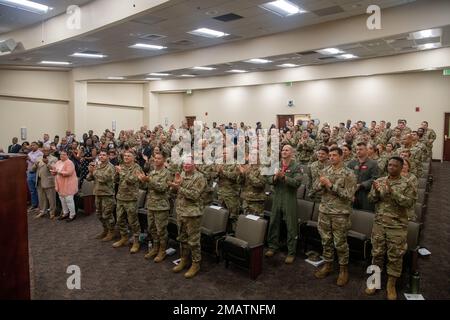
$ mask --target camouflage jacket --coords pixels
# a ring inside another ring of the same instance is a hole
[[[106,164],[98,164],[96,168],[93,173],[89,173],[86,179],[89,181],[94,181],[94,187],[93,191],[94,195],[99,196],[115,196],[114,180],[115,182],[115,168],[111,163],[107,162]]]
[[[352,170],[342,165],[340,167],[336,168],[331,165],[322,171],[322,176],[323,176],[329,179],[332,185],[329,189],[321,185],[319,178],[313,184],[313,190],[312,195],[316,192],[321,192],[322,196],[319,211],[326,214],[343,215],[348,215],[351,211],[353,198],[356,190],[357,182],[356,176]]]
[[[194,171],[193,175],[186,175],[184,171],[181,175],[183,180],[177,192],[176,205],[176,211],[178,216],[185,217],[194,217],[203,215],[203,202],[202,195],[206,187],[207,181],[203,175],[199,171]]]
[[[239,196],[240,187],[239,183],[239,179],[240,173],[236,164],[224,164],[222,172],[219,172],[218,171],[218,167],[216,167],[216,172],[218,172],[218,189],[218,195],[232,195]]]
[[[265,190],[266,180],[265,176],[261,175],[261,171],[259,165],[250,165],[249,169],[245,173],[244,175],[241,175],[240,180],[243,184],[241,195],[241,198],[248,201],[263,201],[266,199]]]
[[[169,187],[168,182],[172,181],[173,177],[170,171],[166,168],[162,168],[161,170],[153,170],[149,173],[148,190],[147,197],[146,206],[148,210],[159,211],[170,210],[169,197],[170,199]]]
[[[408,209],[412,207],[417,199],[417,190],[407,178],[401,176],[396,179],[390,179],[390,177],[383,177],[376,180],[380,186],[380,190],[377,192],[373,186],[368,196],[369,201],[375,203],[375,213],[376,213],[374,222],[389,228],[407,228],[408,222]],[[385,183],[389,182],[391,189],[390,193]]]
[[[136,176],[137,173],[143,173],[141,168],[138,164],[134,163],[129,166],[122,164],[120,173],[116,173],[115,179],[119,186],[118,191],[116,198],[121,201],[137,201],[139,192],[139,184],[140,180]]]
[[[309,138],[304,142],[300,139],[297,145],[297,157],[298,161],[305,162],[309,162],[311,158],[313,155],[315,147],[315,143],[313,139]]]

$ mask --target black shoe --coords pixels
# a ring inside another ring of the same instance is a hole
[[[65,215],[60,215],[57,219],[61,221],[66,219],[70,217],[68,215],[64,216]]]
[[[69,218],[65,221],[68,223],[73,222],[76,218],[76,216],[72,217],[74,218]]]

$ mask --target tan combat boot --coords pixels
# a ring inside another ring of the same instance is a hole
[[[114,238],[114,232],[111,230],[110,229],[104,238],[103,237],[101,241],[105,242],[112,241]]]
[[[166,255],[166,243],[164,240],[160,245],[158,254],[157,255],[154,259],[154,262],[157,263],[161,262],[165,259]]]
[[[332,262],[325,262],[322,268],[315,272],[314,275],[317,279],[322,279],[328,276],[333,270]]]
[[[285,264],[292,264],[294,262],[295,258],[295,256],[289,255],[288,255],[285,260]]]
[[[268,257],[269,258],[274,256],[275,255],[275,251],[271,249],[270,249],[266,251],[265,256],[266,257]]]
[[[189,252],[186,248],[181,247],[181,254],[180,252],[181,258],[179,264],[172,269],[172,270],[174,273],[178,273],[182,271],[183,269],[187,267],[188,264]]]
[[[103,231],[99,234],[96,236],[96,240],[97,239],[99,240],[104,238],[104,236],[105,238],[108,232],[108,229],[104,227],[103,226]]]
[[[376,288],[373,288],[371,289],[367,287],[366,286],[365,293],[370,296],[375,294],[376,292]]]
[[[397,300],[396,285],[397,278],[392,276],[388,276],[387,289],[387,299],[390,300]]]
[[[42,212],[40,213],[33,218],[38,219],[45,217],[43,216],[45,216],[45,212]]]
[[[337,285],[341,287],[346,285],[348,283],[349,279],[348,270],[348,266],[346,265],[341,265],[340,268],[340,270],[337,281]]]
[[[184,276],[186,279],[190,279],[196,276],[197,274],[200,270],[200,263],[198,262],[193,262],[190,268],[184,275]]]
[[[130,250],[130,254],[134,254],[138,252],[140,248],[140,244],[139,241],[137,237],[134,237],[133,240],[133,244],[131,249]]]
[[[120,240],[112,244],[114,245],[111,245],[115,248],[117,248],[127,245],[128,241],[128,238],[125,236],[121,236]]]
[[[55,220],[56,219],[56,215],[55,212],[51,212],[50,214],[50,218],[51,220]]]
[[[158,254],[159,250],[159,244],[155,243],[154,243],[152,247],[144,257],[146,259],[151,259],[155,257]]]

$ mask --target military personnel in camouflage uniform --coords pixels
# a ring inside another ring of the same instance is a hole
[[[329,275],[333,271],[334,249],[336,249],[340,268],[337,285],[342,286],[346,285],[348,281],[348,268],[349,252],[347,240],[347,233],[350,227],[350,214],[352,210],[352,201],[356,188],[357,182],[356,177],[351,169],[345,167],[342,162],[342,149],[334,147],[330,149],[330,159],[331,165],[322,171],[322,176],[314,183],[313,190],[316,192],[321,192],[322,196],[319,209],[318,230],[322,239],[323,251],[323,255],[325,262],[324,266],[319,270],[315,272],[315,278],[322,279]]]
[[[434,130],[429,128],[428,126],[428,122],[427,121],[423,121],[421,125],[421,127],[424,131],[423,138],[422,142],[424,142],[428,149],[428,153],[431,158],[432,156],[432,152],[433,144],[436,139],[436,134]]]
[[[144,174],[141,168],[135,161],[135,155],[131,150],[123,152],[124,162],[122,165],[116,167],[116,182],[119,186],[117,196],[116,194],[117,204],[117,224],[119,227],[121,239],[113,244],[113,248],[118,248],[127,244],[128,240],[127,220],[133,236],[133,245],[129,253],[135,253],[139,251],[140,245],[138,240],[140,229],[137,210],[137,203],[139,192],[139,185],[140,181],[137,175]]]
[[[229,212],[229,218],[232,230],[235,230],[235,225],[239,214],[240,204],[239,200],[240,188],[239,179],[240,175],[239,166],[235,164],[222,164],[216,165],[216,170],[218,178],[218,196],[219,200],[222,204]],[[224,163],[226,160],[226,156],[228,152],[234,153],[233,151],[229,151],[224,148]]]
[[[401,174],[403,177],[407,179],[408,183],[409,183],[413,186],[414,194],[417,195],[418,189],[418,180],[416,176],[410,172],[411,164],[409,160],[407,159],[403,159],[404,162]],[[416,214],[415,207],[417,201],[415,200],[413,204],[408,210],[408,220],[411,221],[417,221],[417,217],[418,218]]]
[[[165,158],[164,154],[156,154],[154,158],[154,168],[147,177],[143,174],[138,175],[140,180],[147,183],[148,187],[146,206],[148,212],[147,216],[148,226],[148,231],[152,238],[153,246],[145,256],[146,259],[154,258],[154,262],[158,263],[164,260],[166,256],[166,251],[168,236],[167,228],[170,209],[169,197],[170,197],[168,182],[172,181],[172,176],[169,170],[164,166],[165,162]]]
[[[114,184],[115,176],[115,168],[109,161],[108,154],[104,151],[100,151],[99,158],[100,163],[96,166],[95,163],[90,163],[88,168],[89,172],[85,180],[94,181],[94,187],[93,192],[95,196],[95,200],[96,214],[103,227],[103,232],[95,238],[100,239],[103,241],[111,241],[114,237],[114,220],[113,213],[116,205],[115,198],[115,188]]]
[[[267,182],[274,187],[272,208],[268,233],[268,243],[269,249],[265,254],[266,257],[272,257],[279,248],[280,225],[282,220],[286,221],[287,233],[287,237],[288,255],[285,260],[285,264],[292,264],[295,259],[297,245],[298,231],[297,206],[297,189],[300,187],[302,179],[302,173],[300,165],[293,160],[294,154],[294,150],[291,146],[287,145],[283,147],[281,154],[282,161],[281,162],[282,167],[276,171],[275,175],[267,176]]]
[[[388,276],[387,291],[387,296],[389,300],[393,300],[397,299],[397,295],[395,285],[397,279],[401,276],[403,255],[407,252],[408,209],[413,205],[416,198],[413,187],[407,179],[401,176],[403,161],[400,157],[392,157],[388,163],[388,170],[389,176],[380,178],[375,181],[369,194],[369,199],[376,204],[376,211],[372,233],[372,264],[376,265],[383,269],[385,256],[387,253],[387,272]],[[371,289],[367,288],[366,293],[370,295],[375,293],[376,289]]]
[[[328,158],[329,156],[329,149],[326,147],[321,147],[317,153],[318,160],[310,164],[307,171],[308,179],[308,187],[309,193],[308,195],[311,200],[317,203],[320,203],[320,194],[316,192],[312,192],[313,190],[313,186],[314,182],[320,178],[322,170],[324,170],[329,164]]]
[[[346,166],[347,167],[349,163],[350,162],[354,159],[352,151],[352,147],[351,144],[344,144],[341,149],[342,149],[343,153],[343,160],[344,166]]]
[[[189,251],[191,252],[192,260],[192,264],[190,268],[183,276],[188,279],[192,278],[200,271],[201,253],[201,245],[200,241],[201,235],[201,222],[204,208],[203,204],[202,195],[206,186],[207,182],[203,175],[196,170],[192,157],[185,157],[183,168],[184,172],[181,174],[177,173],[173,182],[169,183],[172,189],[177,192],[176,207],[179,235],[177,239],[181,245],[181,259],[179,264],[171,270],[176,273],[180,272],[188,265]]]
[[[297,147],[297,159],[299,163],[303,164],[307,164],[310,162],[311,158],[313,155],[315,147],[315,143],[313,139],[310,138],[310,133],[308,130],[304,130],[302,133],[301,137],[298,142]]]
[[[240,174],[240,181],[242,184],[241,198],[242,200],[242,207],[244,214],[251,214],[258,215],[263,218],[264,214],[264,203],[266,199],[265,190],[266,180],[265,176],[261,175],[260,165],[255,163],[247,165],[249,164],[239,166]]]

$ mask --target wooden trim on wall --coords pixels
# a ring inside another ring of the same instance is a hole
[[[19,96],[13,95],[8,95],[0,94],[0,98],[3,98],[13,100],[18,100],[36,102],[41,102],[60,103],[69,103],[69,100],[61,99],[44,98],[36,97]]]
[[[87,102],[87,105],[90,106],[103,106],[119,108],[127,108],[140,109],[144,109],[144,107],[143,106],[127,105],[113,104],[109,103],[93,102]]]

